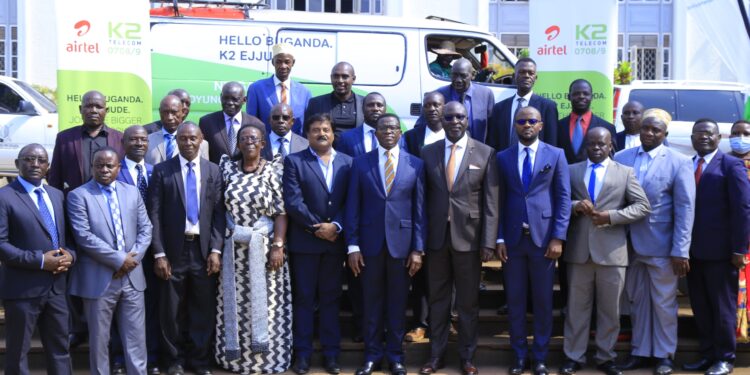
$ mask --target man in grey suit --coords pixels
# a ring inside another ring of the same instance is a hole
[[[92,168],[92,180],[69,193],[67,211],[77,246],[79,260],[71,275],[70,294],[82,297],[89,328],[90,356],[89,362],[91,374],[110,375],[108,346],[113,315],[122,337],[128,374],[146,374],[145,314],[144,293],[146,282],[140,263],[150,245],[152,227],[143,201],[136,186],[116,182],[121,163],[115,150],[103,147],[93,155]]]
[[[170,159],[178,154],[178,150],[176,142],[176,131],[178,127],[183,121],[184,110],[182,102],[179,97],[172,95],[167,95],[161,101],[159,110],[162,126],[160,130],[150,133],[148,137],[148,149],[145,156],[145,160],[147,164],[155,165],[166,160]],[[208,144],[205,140],[201,145],[201,156],[208,159]]]
[[[596,298],[597,327],[595,341],[597,349],[595,355],[598,369],[609,375],[618,375],[623,372],[614,363],[616,356],[614,348],[619,330],[619,308],[620,298],[625,282],[625,272],[628,260],[626,225],[647,216],[650,211],[650,204],[631,168],[620,164],[609,158],[612,147],[611,133],[605,128],[591,128],[586,135],[587,160],[570,166],[571,201],[572,215],[568,232],[566,250],[562,256],[568,267],[569,284],[568,307],[564,327],[564,351],[567,358],[559,372],[566,375],[575,373],[585,363],[589,334],[591,312]]]
[[[291,131],[294,125],[295,119],[292,107],[284,103],[280,103],[273,106],[270,112],[269,119],[272,131],[266,135],[266,145],[261,152],[261,156],[268,160],[272,160],[276,154],[280,154],[283,160],[288,154],[298,152],[307,149],[309,145],[308,140]]]
[[[672,116],[660,109],[648,109],[641,120],[640,137],[641,146],[627,149],[616,154],[615,161],[632,167],[652,206],[652,212],[648,217],[630,224],[631,259],[626,275],[626,293],[631,304],[631,318],[633,325],[631,348],[631,356],[620,366],[624,370],[632,370],[646,366],[652,357],[657,359],[654,372],[658,375],[670,375],[675,367],[671,360],[677,349],[678,315],[677,291],[679,278],[684,277],[689,269],[689,253],[695,210],[696,187],[690,158],[663,145],[668,133],[667,128]]]

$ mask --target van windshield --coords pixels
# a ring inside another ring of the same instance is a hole
[[[641,102],[647,108],[660,108],[668,111],[674,120],[692,122],[698,119],[707,117],[723,123],[733,123],[741,118],[743,109],[741,103],[743,103],[741,92],[730,90],[709,90],[655,89],[642,90],[637,89],[631,91],[629,100]]]
[[[429,35],[426,39],[426,47],[428,63],[430,68],[430,73],[438,79],[449,80],[451,65],[456,59],[465,58],[471,62],[477,72],[473,81],[485,83],[504,84],[512,84],[514,68],[507,57],[495,46],[490,42],[481,38],[462,35]]]
[[[17,81],[13,81],[24,90],[28,94],[34,98],[47,112],[52,113],[57,113],[57,109],[55,103],[26,83],[25,82],[16,80]]]

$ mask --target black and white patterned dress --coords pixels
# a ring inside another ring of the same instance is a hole
[[[278,373],[286,371],[290,365],[292,350],[292,315],[291,284],[287,262],[277,271],[268,271],[264,274],[268,288],[268,313],[269,353],[252,353],[250,347],[251,337],[250,276],[248,270],[248,245],[235,242],[235,275],[240,356],[238,360],[228,361],[225,354],[225,344],[223,310],[223,288],[219,285],[216,344],[216,362],[222,367],[230,371],[243,374]],[[285,213],[282,194],[282,183],[283,163],[279,157],[265,164],[261,170],[253,173],[245,173],[240,166],[240,162],[231,160],[225,155],[219,163],[226,186],[225,197],[226,208],[237,225],[250,226],[262,216],[273,218]],[[270,248],[270,238],[265,238],[266,256]]]

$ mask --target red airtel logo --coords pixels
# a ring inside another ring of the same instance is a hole
[[[81,20],[74,24],[74,28],[77,30],[77,36],[81,37],[82,36],[88,33],[91,27],[90,22],[86,20]]]
[[[554,40],[559,35],[560,31],[560,27],[556,25],[551,25],[553,26],[549,26],[545,31],[546,36],[547,34],[547,40],[550,41]]]

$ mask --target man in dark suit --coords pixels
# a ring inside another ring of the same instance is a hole
[[[403,137],[404,141],[402,142],[409,153],[416,156],[420,156],[423,147],[445,138],[445,134],[442,123],[443,110],[445,103],[445,99],[440,92],[435,91],[424,94],[422,106],[422,114],[417,120],[413,128],[404,133]]]
[[[442,367],[444,355],[448,340],[452,291],[454,284],[456,291],[456,309],[458,313],[458,349],[461,361],[461,370],[464,375],[476,375],[478,371],[472,362],[476,348],[479,305],[479,289],[482,259],[487,260],[492,259],[497,237],[498,215],[498,177],[494,149],[471,138],[465,133],[468,126],[468,118],[465,107],[457,102],[448,102],[443,110],[443,124],[445,139],[424,147],[422,153],[426,173],[426,215],[428,219],[427,260],[431,318],[431,360],[421,368],[420,374],[432,374]]]
[[[539,141],[538,135],[544,125],[538,110],[529,106],[518,111],[514,120],[519,142],[496,155],[500,181],[500,212],[496,253],[504,265],[504,279],[507,296],[510,327],[510,342],[516,357],[509,370],[512,375],[522,374],[527,365],[528,351],[526,328],[526,316],[527,298],[531,297],[534,315],[533,324],[534,341],[531,350],[535,363],[533,367],[534,374],[548,374],[546,360],[552,327],[552,303],[555,263],[562,253],[562,244],[565,240],[570,217],[570,183],[568,169],[562,150]]]
[[[176,97],[180,103],[179,113],[176,113],[172,116],[175,116],[173,121],[175,121],[179,124],[185,121],[189,112],[191,101],[189,94],[184,89],[176,89],[171,91],[164,97],[160,103],[160,119],[144,126],[144,128],[147,132],[149,134],[160,131],[164,125],[164,118],[165,114],[162,113],[162,109],[168,97]],[[167,116],[172,115],[171,109],[167,115]],[[170,103],[169,107],[175,106]]]
[[[558,112],[556,102],[532,93],[532,89],[537,78],[536,69],[536,63],[533,59],[526,57],[518,60],[515,67],[514,78],[517,88],[516,94],[494,105],[492,112],[492,118],[487,131],[487,144],[499,151],[503,150],[516,144],[518,140],[513,122],[515,114],[522,108],[528,106],[536,108],[542,115],[542,119],[545,125],[540,134],[540,139],[544,142],[553,146],[557,146],[557,128]]]
[[[269,119],[269,123],[271,127],[271,131],[267,133],[266,138],[265,146],[261,151],[261,156],[269,161],[273,159],[276,154],[280,154],[283,160],[287,155],[307,149],[309,144],[307,139],[293,132],[295,118],[291,105],[281,103],[273,106],[270,112]]]
[[[117,176],[117,181],[131,185],[137,188],[144,203],[148,202],[147,188],[154,166],[145,162],[144,158],[148,147],[148,134],[144,127],[135,125],[125,129],[123,137],[123,144],[125,155],[121,162],[120,170]],[[159,360],[159,350],[160,330],[158,309],[159,293],[159,284],[154,271],[153,256],[147,255],[141,259],[147,287],[144,292],[147,357],[147,373],[151,375],[158,375],[160,371],[158,366]],[[113,374],[126,374],[120,333],[114,324],[110,342],[113,361],[112,370]]]
[[[220,98],[222,110],[208,114],[200,118],[199,122],[199,126],[203,136],[209,145],[209,160],[215,164],[219,163],[222,155],[234,155],[237,142],[236,136],[240,127],[247,125],[265,126],[259,119],[242,111],[242,107],[246,101],[244,87],[238,82],[232,81],[223,85]]]
[[[334,91],[329,94],[324,94],[310,99],[305,114],[305,118],[317,113],[328,113],[332,119],[336,133],[337,139],[343,132],[356,127],[363,123],[364,118],[363,113],[363,97],[353,92],[352,87],[356,79],[355,71],[352,65],[346,62],[339,62],[333,68],[331,72],[331,83]]]
[[[557,138],[558,146],[564,150],[566,159],[569,165],[586,160],[584,141],[586,132],[590,129],[596,127],[604,127],[608,129],[614,138],[616,131],[614,126],[605,120],[593,114],[590,109],[592,98],[592,86],[586,79],[576,79],[570,84],[568,98],[571,103],[572,110],[571,114],[558,121],[558,134]],[[619,147],[617,143],[613,140],[613,145],[615,148]]]
[[[291,45],[283,43],[272,46],[273,57],[271,62],[276,73],[272,76],[252,83],[247,90],[247,103],[246,107],[247,113],[265,121],[267,134],[271,131],[272,125],[270,119],[272,108],[279,103],[289,105],[295,115],[291,131],[299,135],[303,134],[302,126],[305,122],[304,114],[311,96],[310,91],[302,84],[291,79],[291,72],[295,62]]]
[[[38,327],[44,349],[47,374],[73,374],[68,345],[68,309],[65,296],[68,270],[74,261],[75,254],[66,241],[65,216],[62,191],[50,186],[41,185],[49,165],[48,155],[42,145],[32,143],[22,148],[15,163],[19,171],[19,178],[0,189],[0,294],[5,312],[5,339],[6,345],[4,373],[29,375],[27,355],[34,331]]]
[[[318,307],[321,346],[325,357],[324,368],[328,373],[339,374],[338,357],[340,350],[339,304],[342,282],[341,264],[344,260],[345,246],[342,236],[344,209],[352,159],[348,155],[336,152],[332,147],[334,136],[333,126],[327,114],[318,114],[308,118],[305,132],[310,143],[310,148],[290,155],[284,160],[283,188],[286,211],[290,218],[287,237],[294,287],[293,309],[294,315],[294,350],[296,358],[293,370],[299,374],[308,373],[310,365],[310,358],[313,352],[313,330],[316,300]]]
[[[199,156],[199,146],[203,139],[200,129],[192,123],[181,124],[177,131],[178,156],[155,166],[148,193],[150,203],[148,208],[153,227],[153,244],[156,276],[161,279],[160,313],[163,339],[163,353],[169,364],[168,374],[183,374],[186,363],[196,369],[197,374],[210,374],[211,348],[215,326],[216,304],[216,275],[219,271],[224,232],[226,227],[222,177],[218,166]],[[187,337],[182,336],[187,331]]]
[[[693,159],[696,184],[695,219],[692,234],[688,277],[689,296],[699,334],[699,348],[701,359],[696,362],[683,365],[686,371],[703,371],[711,375],[725,375],[732,372],[735,358],[738,284],[738,271],[747,266],[745,258],[750,238],[750,184],[742,161],[718,150],[721,135],[717,123],[710,119],[698,119],[693,126],[691,140],[697,154]]]
[[[385,114],[378,119],[376,134],[379,145],[375,150],[354,159],[348,188],[344,229],[348,248],[348,264],[356,276],[362,276],[364,308],[365,363],[357,370],[356,375],[369,375],[380,368],[383,356],[387,357],[392,375],[406,375],[402,345],[405,326],[405,313],[409,287],[409,278],[421,268],[426,230],[426,221],[424,213],[424,166],[420,159],[400,150],[398,144],[401,133],[400,120],[395,114]],[[387,332],[385,351],[383,347],[384,327]]]
[[[468,114],[469,127],[468,129],[470,136],[474,139],[484,143],[487,131],[487,127],[491,117],[494,104],[495,104],[493,92],[488,88],[478,84],[474,84],[472,81],[476,73],[470,61],[462,57],[454,62],[451,69],[451,84],[437,89],[444,97],[446,101],[458,101],[464,105]]]
[[[640,133],[641,122],[645,110],[642,104],[637,101],[629,101],[622,107],[621,119],[625,129],[623,131],[616,133],[615,140],[617,147],[616,152],[626,149],[641,146]]]
[[[385,98],[379,92],[372,92],[365,96],[363,100],[364,122],[355,128],[343,133],[339,139],[336,148],[340,151],[352,157],[356,157],[376,149],[378,145],[375,130],[378,118],[384,114],[387,106]]]

